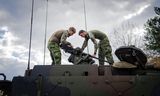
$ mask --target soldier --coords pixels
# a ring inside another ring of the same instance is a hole
[[[59,30],[53,33],[48,42],[48,49],[49,49],[52,61],[52,65],[56,65],[54,64],[60,65],[61,63],[61,58],[60,45],[65,44],[70,45],[68,46],[72,47],[70,43],[66,41],[67,37],[69,37],[73,35],[74,33],[75,35],[76,29],[73,27],[71,27],[67,30]]]
[[[105,34],[100,31],[96,30],[92,30],[88,32],[84,31],[85,30],[80,30],[79,33],[80,36],[84,38],[85,38],[85,40],[82,46],[82,51],[84,50],[88,43],[88,40],[91,39],[94,44],[94,53],[93,55],[95,56],[97,52],[98,47],[99,49],[98,57],[100,58],[99,61],[99,65],[104,65],[105,56],[107,59],[109,64],[112,65],[114,63],[113,58],[111,52],[112,54],[112,50],[107,36],[105,35],[107,34]],[[99,43],[99,45],[96,40],[96,39],[100,40]]]

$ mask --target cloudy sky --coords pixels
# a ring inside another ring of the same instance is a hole
[[[8,79],[12,79],[13,75],[23,75],[24,71],[27,67],[28,57],[29,35],[30,29],[31,5],[31,0],[0,0],[0,71],[7,75]],[[87,28],[88,30],[97,29],[104,32],[108,35],[110,41],[113,48],[113,56],[114,54],[114,50],[120,46],[115,43],[116,39],[113,35],[113,30],[116,29],[126,22],[130,22],[136,25],[138,29],[138,31],[135,30],[134,33],[138,35],[144,33],[143,27],[144,23],[151,17],[156,16],[153,10],[154,6],[160,6],[160,0],[85,0],[86,6],[86,10]],[[68,27],[73,26],[77,29],[77,33],[81,29],[85,29],[84,13],[83,4],[83,0],[48,0],[48,13],[47,40],[51,35],[54,31],[61,29],[68,29]],[[35,65],[43,65],[43,49],[44,43],[45,26],[46,8],[47,0],[35,0],[34,10],[33,25],[32,43],[31,64],[31,69]],[[78,36],[78,34],[76,34],[71,37],[67,39],[72,43],[74,47],[81,47],[83,39]],[[67,57],[68,59],[69,54],[67,54],[62,51],[62,59],[63,57],[62,64],[68,64]],[[46,56],[46,64],[49,65],[51,61],[48,50],[47,49]],[[90,47],[89,45],[90,54],[92,54],[93,48],[93,44],[89,41]]]

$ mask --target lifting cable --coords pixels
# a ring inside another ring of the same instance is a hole
[[[31,50],[31,45],[32,41],[31,43],[32,39],[32,31],[33,27],[32,29],[33,23],[33,18],[34,4],[34,0],[32,0],[32,4],[31,13],[31,22],[30,31],[30,35],[29,48],[29,52],[28,56],[29,54],[28,63],[27,70],[30,70],[30,64]]]
[[[86,7],[85,0],[83,0],[83,3],[84,7],[83,5],[84,9],[84,15],[85,25],[85,29],[87,32],[87,20]],[[89,47],[87,42],[87,52],[89,55]]]
[[[45,59],[46,47],[46,42],[47,30],[47,25],[48,21],[47,23],[48,19],[48,0],[47,1],[46,8],[46,12],[45,25],[45,32],[44,45],[44,52],[43,65],[45,65]]]

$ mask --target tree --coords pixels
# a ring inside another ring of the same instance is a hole
[[[160,17],[159,16],[155,16],[155,17],[148,20],[144,26],[146,31],[145,37],[145,41],[146,41],[145,45],[148,50],[152,50],[158,52],[160,55]]]
[[[119,27],[115,28],[112,35],[114,36],[111,36],[115,39],[112,41],[114,48],[116,48],[120,46],[129,46],[133,45],[139,48],[143,48],[144,44],[143,39],[143,33],[140,27],[137,26],[137,25],[130,22],[125,22]]]

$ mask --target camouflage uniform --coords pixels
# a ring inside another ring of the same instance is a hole
[[[49,49],[52,61],[52,65],[56,65],[54,64],[60,65],[61,63],[61,57],[60,44],[65,44],[70,43],[66,41],[67,37],[69,37],[68,31],[66,30],[60,30],[55,32],[54,32],[50,38],[48,42],[48,49]]]
[[[88,43],[88,40],[91,39],[94,44],[94,54],[96,54],[98,48],[99,48],[98,57],[100,58],[99,61],[99,65],[104,65],[104,63],[105,57],[106,57],[109,63],[109,64],[113,64],[114,63],[113,58],[111,52],[112,54],[112,50],[107,36],[105,35],[107,34],[105,34],[100,31],[96,30],[91,30],[93,31],[89,31],[87,37],[86,35],[85,40],[82,46],[82,50],[84,50]],[[97,39],[101,40],[99,41],[99,45],[96,40]]]

